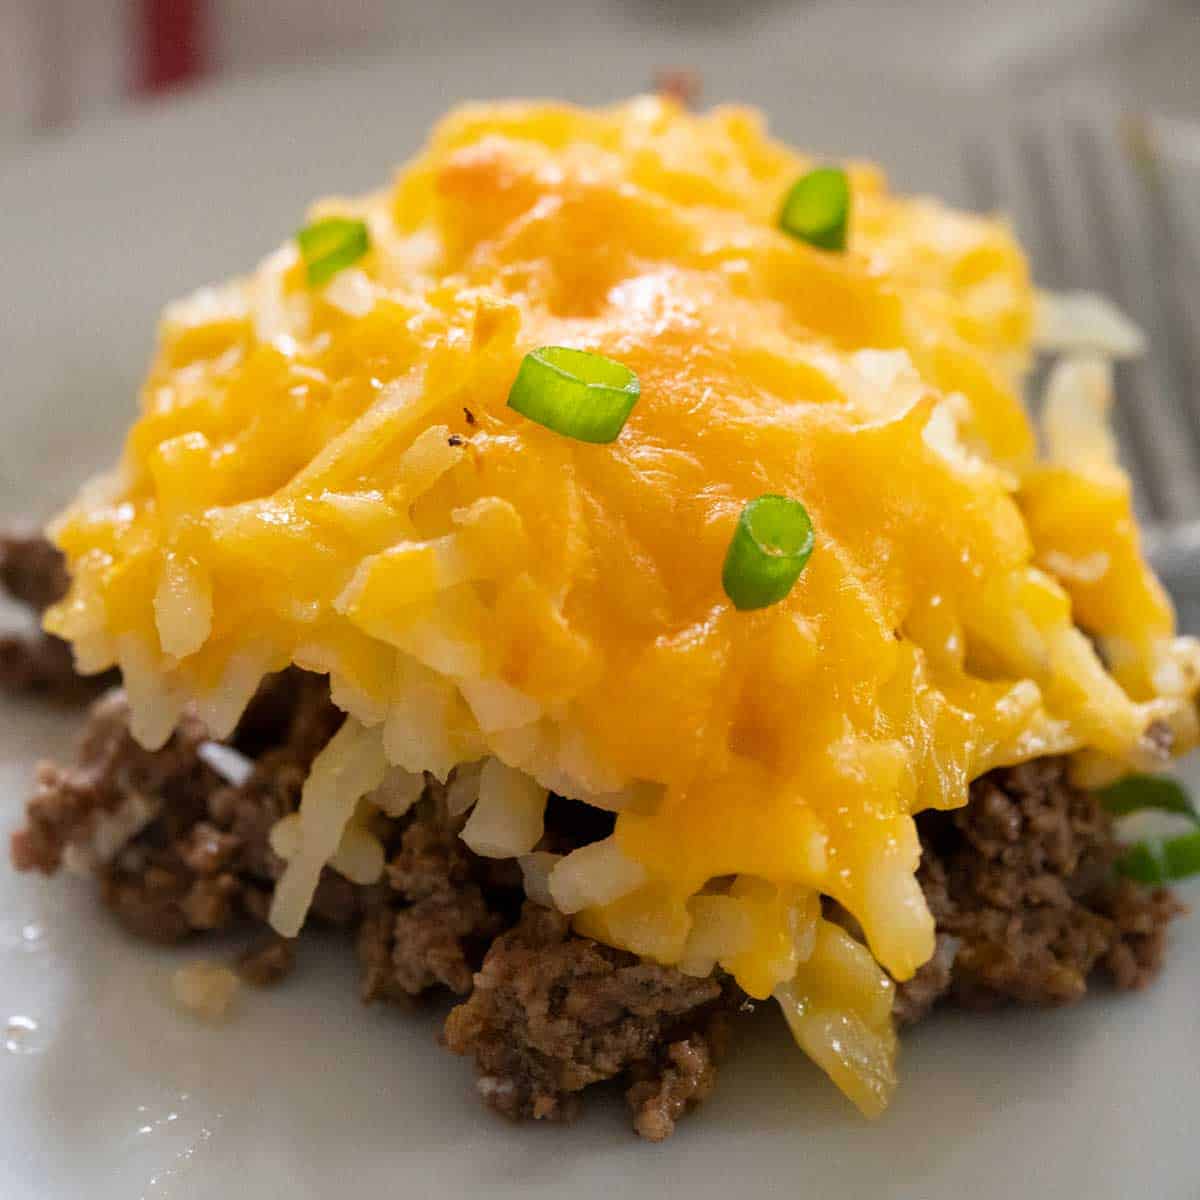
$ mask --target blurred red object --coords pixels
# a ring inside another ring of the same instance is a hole
[[[140,39],[138,69],[138,85],[141,90],[151,92],[163,91],[192,80],[206,69],[209,49],[208,36],[209,0],[138,0],[139,16],[138,28]]]
[[[674,99],[687,108],[697,107],[703,88],[703,80],[701,75],[696,69],[685,68],[660,68],[653,73],[653,89],[659,94]]]

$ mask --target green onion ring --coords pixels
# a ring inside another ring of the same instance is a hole
[[[1181,880],[1200,873],[1200,829],[1180,836],[1141,841],[1128,848],[1115,864],[1118,872],[1138,882],[1149,885],[1160,885]]]
[[[848,180],[844,171],[838,168],[827,167],[814,170],[800,177],[792,186],[785,197],[779,216],[779,227],[789,235],[824,250],[841,251],[845,249],[851,198]]]
[[[339,217],[331,217],[311,224],[298,232],[295,237],[306,266],[308,283],[312,286],[321,286],[343,269],[351,265],[367,253],[370,243],[367,225],[361,220]]]
[[[814,542],[813,528],[808,512],[800,502],[781,495],[767,494],[747,503],[740,515],[726,555],[722,577],[724,591],[738,610],[752,610],[773,605],[788,595],[812,553]]]
[[[1184,816],[1200,825],[1200,815],[1181,784],[1170,777],[1136,774],[1124,778],[1096,792],[1105,810],[1118,817],[1141,811],[1155,810]]]
[[[559,346],[546,346],[525,355],[510,391],[507,405],[529,419],[567,437],[593,444],[610,443],[617,438],[640,395],[640,385],[637,375],[622,364],[589,351]]]
[[[1200,873],[1200,828],[1192,832],[1173,837],[1148,839],[1129,845],[1115,863],[1117,872],[1144,884],[1159,885]],[[1185,817],[1200,827],[1200,814],[1180,783],[1172,778],[1147,775],[1131,775],[1097,791],[1096,795],[1107,812],[1119,817],[1142,811],[1160,811]]]

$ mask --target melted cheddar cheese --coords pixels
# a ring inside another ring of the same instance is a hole
[[[875,962],[904,980],[933,952],[933,923],[916,880],[915,812],[964,804],[969,781],[991,768],[1045,754],[1086,750],[1100,764],[1153,763],[1155,720],[1190,742],[1196,659],[1140,555],[1125,479],[1105,457],[1040,461],[1019,396],[1034,297],[1023,258],[1006,225],[892,193],[876,168],[851,166],[852,208],[847,252],[827,253],[787,237],[775,225],[781,197],[811,161],[767,138],[755,114],[736,108],[693,117],[665,99],[642,99],[608,110],[517,104],[459,109],[382,193],[322,202],[313,213],[365,219],[372,249],[323,287],[311,287],[291,242],[247,277],[170,307],[119,468],[87,489],[53,529],[74,573],[71,595],[46,618],[90,670],[122,665],[142,740],[161,743],[188,701],[224,735],[264,673],[292,663],[327,674],[371,760],[356,789],[367,793],[388,764],[445,778],[458,764],[493,759],[548,788],[620,810],[613,840],[558,862],[549,885],[584,933],[701,972],[720,962],[752,996],[779,995],[800,1041],[868,1112],[881,1108],[891,1084],[890,982],[858,944],[820,917],[819,896],[833,897],[857,919]],[[540,345],[580,346],[624,363],[640,377],[642,395],[618,441],[604,447],[574,442],[519,417],[505,402],[523,354]],[[765,491],[801,499],[817,530],[813,558],[786,600],[760,612],[736,612],[721,589],[721,564],[742,505]]]

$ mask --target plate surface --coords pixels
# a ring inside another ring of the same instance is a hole
[[[121,936],[97,909],[87,884],[20,877],[0,867],[0,1023],[10,1022],[0,1063],[0,1194],[8,1200],[240,1197],[298,1200],[345,1195],[548,1197],[596,1200],[613,1194],[725,1197],[733,1186],[755,1195],[992,1200],[1067,1195],[1195,1200],[1194,1121],[1200,1102],[1199,918],[1178,924],[1168,974],[1146,997],[1096,996],[1075,1010],[968,1018],[948,1013],[905,1040],[902,1090],[882,1121],[866,1125],[795,1049],[768,1009],[751,1021],[712,1101],[661,1148],[635,1142],[615,1101],[594,1102],[574,1128],[508,1127],[475,1103],[470,1066],[435,1046],[436,1015],[361,1008],[350,948],[317,940],[304,945],[297,975],[277,993],[243,992],[235,1020],[217,1030],[181,1018],[167,1002],[169,972],[188,958],[225,950],[152,951]],[[541,93],[585,101],[610,100],[644,87],[655,65],[689,63],[705,73],[709,100],[740,99],[765,106],[779,134],[826,152],[879,157],[900,183],[962,198],[959,140],[974,117],[971,104],[804,62],[804,49],[757,26],[609,43],[490,46],[224,88],[51,142],[0,172],[5,296],[0,336],[0,504],[5,517],[45,515],[113,453],[129,416],[161,303],[197,285],[245,267],[295,228],[311,195],[370,186],[417,146],[429,122],[458,98]],[[35,759],[69,744],[72,723],[56,713],[6,706],[0,712],[0,825],[15,826]]]

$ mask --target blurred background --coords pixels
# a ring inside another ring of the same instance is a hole
[[[831,58],[852,46],[855,58],[897,78],[928,79],[971,90],[1058,94],[1062,89],[1096,89],[1171,114],[1200,116],[1200,2],[1196,0],[675,0],[593,0],[585,5],[553,0],[48,0],[0,0],[0,154],[40,132],[167,90],[194,86],[197,82],[361,54],[435,50],[440,44],[503,42],[576,26],[584,38],[622,27],[744,26],[765,19],[794,36],[810,58]]]
[[[1010,214],[1046,288],[1095,290],[1112,298],[1148,335],[1145,359],[1119,367],[1115,423],[1141,518],[1170,537],[1200,585],[1200,0],[367,0],[0,0],[0,204],[11,217],[2,253],[7,268],[47,291],[47,311],[64,321],[66,299],[79,306],[70,344],[108,396],[132,396],[155,315],[166,298],[242,267],[294,226],[307,196],[368,186],[415,148],[431,121],[458,99],[550,93],[582,102],[613,100],[650,86],[664,71],[693,69],[703,83],[702,103],[734,99],[762,106],[778,134],[818,153],[867,155],[883,163],[899,187],[932,191],[954,203]],[[61,360],[61,345],[34,354],[45,323],[31,303],[0,321],[0,348],[29,359],[32,405],[47,387],[44,362]],[[60,242],[78,222],[76,200],[87,206],[82,249],[95,270],[45,278],[40,248],[47,227]],[[0,403],[12,406],[20,397],[11,372],[0,384]],[[108,417],[95,405],[90,419],[102,446]],[[61,389],[71,394],[75,368],[63,361]],[[97,312],[118,315],[102,329]],[[96,267],[101,247],[113,260]]]

